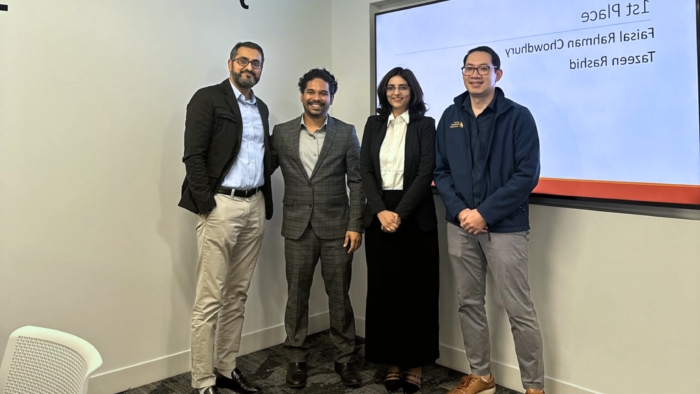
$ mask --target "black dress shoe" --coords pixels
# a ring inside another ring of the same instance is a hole
[[[347,386],[352,387],[361,386],[362,382],[360,374],[356,367],[351,363],[339,363],[335,362],[335,372],[340,375],[341,382]]]
[[[286,378],[286,382],[289,387],[294,388],[302,388],[306,385],[307,381],[307,363],[303,362],[296,363],[289,363]]]
[[[210,386],[212,387],[208,387],[204,392],[204,394],[221,394],[215,386]],[[194,389],[193,394],[200,394],[200,389]]]
[[[259,393],[263,390],[259,386],[251,382],[242,374],[238,368],[234,368],[231,378],[223,375],[216,371],[215,374],[217,378],[216,385],[223,388],[227,388],[238,393],[249,394]],[[213,394],[219,394],[218,392]]]

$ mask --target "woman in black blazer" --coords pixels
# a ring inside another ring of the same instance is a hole
[[[404,392],[411,394],[421,388],[421,367],[434,363],[439,356],[438,340],[439,334],[439,262],[437,220],[431,187],[435,165],[435,120],[424,115],[426,111],[422,90],[411,70],[396,67],[384,76],[378,87],[379,108],[377,114],[368,118],[364,131],[361,150],[361,173],[367,201],[364,214],[366,233],[365,247],[368,272],[365,357],[368,361],[390,365],[384,383],[391,393],[403,386]]]

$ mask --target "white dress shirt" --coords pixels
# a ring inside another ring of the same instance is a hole
[[[380,151],[380,165],[383,190],[403,190],[405,151],[405,138],[408,125],[410,118],[407,110],[396,119],[392,113],[388,120],[387,132],[382,144]]]

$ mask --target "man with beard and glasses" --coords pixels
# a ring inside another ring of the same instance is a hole
[[[268,110],[265,104],[255,96],[251,88],[258,82],[262,72],[264,57],[262,48],[253,42],[242,42],[235,45],[228,61],[230,77],[220,84],[204,88],[196,92],[187,106],[184,157],[186,176],[179,205],[197,215],[198,260],[195,303],[193,308],[191,345],[192,386],[197,394],[219,394],[217,386],[229,388],[240,393],[256,393],[261,391],[260,387],[246,379],[236,367],[236,357],[239,352],[247,293],[262,244],[266,219],[271,219],[273,212],[270,177],[272,171],[269,138]]]
[[[287,337],[284,343],[284,352],[289,365],[285,382],[291,387],[298,388],[305,386],[307,379],[307,366],[310,350],[307,340],[308,326],[308,304],[315,267],[320,257],[322,276],[329,299],[330,333],[334,346],[335,371],[346,386],[359,386],[362,382],[358,371],[351,361],[355,346],[355,333],[354,316],[348,293],[350,285],[353,254],[360,246],[362,240],[364,199],[360,171],[360,148],[354,126],[327,115],[338,87],[335,76],[324,69],[313,69],[300,78],[299,85],[304,112],[301,116],[274,127],[272,139],[273,167],[281,166],[284,182],[282,235],[285,239],[286,274],[288,285],[288,300],[285,313],[285,326]],[[350,199],[346,190],[346,184],[350,191]]]

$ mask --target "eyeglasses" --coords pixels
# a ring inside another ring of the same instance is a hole
[[[240,57],[233,60],[237,63],[242,67],[246,67],[249,63],[251,65],[253,69],[261,69],[263,65],[262,61],[256,60],[252,60],[252,61],[244,57]]]
[[[386,89],[387,92],[394,92],[397,88],[401,93],[405,93],[409,91],[410,89],[411,88],[407,85],[400,85],[397,87],[393,85],[388,85]]]
[[[463,75],[468,76],[472,75],[476,69],[477,73],[478,71],[478,74],[483,76],[489,74],[491,69],[497,70],[499,68],[494,66],[494,67],[483,65],[482,66],[476,67],[467,66],[461,68]]]

